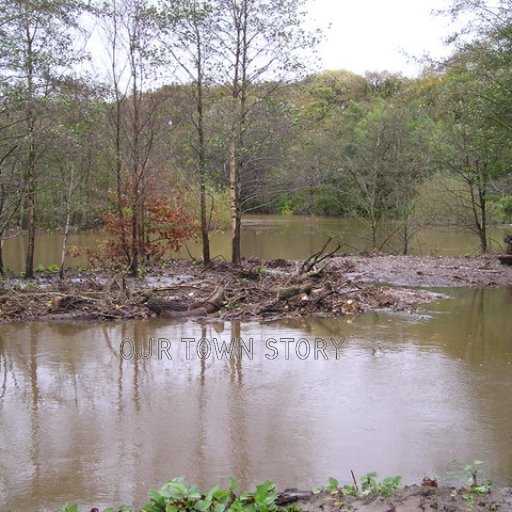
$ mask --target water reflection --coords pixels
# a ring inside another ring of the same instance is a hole
[[[242,255],[246,257],[255,256],[264,259],[280,258],[291,259],[303,259],[320,249],[330,235],[339,237],[343,244],[342,251],[351,253],[372,250],[372,245],[363,224],[355,219],[347,218],[317,217],[293,217],[270,215],[246,215],[242,227]],[[412,254],[421,255],[459,255],[479,253],[478,238],[466,230],[454,227],[429,227],[420,230],[410,245]],[[60,252],[62,244],[62,236],[57,233],[41,233],[36,240],[35,263],[46,266],[60,262]],[[26,240],[22,236],[5,241],[4,259],[7,269],[18,271],[22,270],[25,259]],[[105,238],[105,232],[71,233],[69,245],[85,248],[94,247]],[[231,254],[229,233],[215,233],[211,240],[211,252],[213,256],[222,255],[227,258]],[[489,227],[489,236],[491,240],[491,250],[498,252],[503,250],[503,237],[511,231],[509,226]],[[195,258],[201,258],[202,253],[199,243],[189,242],[188,249],[183,249],[180,256],[188,259],[189,250]],[[390,252],[401,253],[401,242],[392,235],[384,250]],[[67,264],[71,266],[87,266],[87,259],[85,255],[80,257],[68,257]],[[388,232],[385,237],[396,230],[395,225],[390,225],[383,231]]]
[[[270,477],[283,486],[311,487],[325,482],[330,475],[349,481],[351,468],[359,475],[374,469],[383,475],[402,474],[407,481],[417,481],[427,473],[444,476],[451,458],[464,462],[479,458],[489,463],[492,479],[511,485],[512,361],[510,306],[512,295],[509,289],[472,290],[449,290],[453,298],[425,307],[416,317],[373,313],[361,316],[351,323],[341,319],[298,320],[269,324],[231,322],[202,325],[190,322],[175,324],[165,320],[103,324],[39,323],[2,326],[0,334],[0,509],[56,510],[65,502],[80,502],[83,507],[135,501],[140,504],[148,488],[180,474],[204,487],[219,483],[227,484],[230,476],[236,476],[245,488]],[[278,340],[284,337],[331,340],[347,339],[338,352],[328,342],[325,357],[299,359],[292,348],[288,360]],[[199,358],[193,348],[188,356],[183,338],[235,341],[231,358]],[[150,338],[170,340],[170,356],[125,359],[119,355],[122,339],[133,340],[136,353],[149,353]],[[240,338],[245,341],[254,339],[252,358],[241,349]],[[266,340],[276,338],[279,356],[272,359]]]

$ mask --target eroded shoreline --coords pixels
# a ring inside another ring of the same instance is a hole
[[[443,296],[427,288],[512,286],[512,266],[502,265],[495,256],[471,257],[428,257],[379,255],[373,256],[345,256],[331,258],[311,269],[303,269],[303,261],[246,259],[238,270],[224,261],[214,261],[206,270],[201,264],[183,260],[171,260],[166,269],[148,269],[138,278],[103,270],[67,271],[64,281],[51,272],[38,273],[34,280],[24,280],[18,275],[4,276],[0,290],[0,317],[2,322],[42,320],[108,320],[143,319],[158,316],[172,319],[255,320],[271,320],[302,317],[350,317],[369,310],[380,309],[413,312],[419,304],[430,302]]]

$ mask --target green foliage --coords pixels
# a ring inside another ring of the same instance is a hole
[[[364,497],[372,495],[379,495],[383,497],[389,497],[396,491],[400,484],[401,480],[401,476],[387,477],[380,481],[377,480],[378,474],[375,472],[370,472],[360,479],[360,485],[345,485],[341,487],[338,481],[330,476],[326,489],[330,494],[338,498],[345,496]]]
[[[119,507],[114,508],[116,509],[110,507],[103,510],[103,512],[133,512],[133,507],[127,505],[123,505]],[[79,512],[78,505],[75,504],[71,505],[66,504],[61,508],[59,512]]]
[[[481,475],[481,471],[478,467],[485,463],[479,460],[473,460],[472,463],[464,465],[463,470],[464,472],[469,478],[467,483],[471,492],[475,494],[485,494],[489,493],[494,485],[492,481],[486,480],[479,482],[479,478]]]
[[[398,487],[401,480],[401,476],[390,477],[386,477],[382,482],[378,482],[377,477],[378,476],[375,471],[364,476],[361,481],[362,487],[362,496],[371,495],[380,495],[384,497],[389,497]]]
[[[75,505],[71,505],[65,504],[60,510],[59,512],[78,512],[78,505],[74,504]]]
[[[248,61],[255,63],[269,56],[274,74],[259,76],[250,84],[250,94],[230,95],[209,72],[222,68],[219,49],[235,42],[225,10],[215,11],[216,2],[186,4],[169,0],[167,14],[180,29],[183,50],[176,53],[184,58],[192,47],[194,23],[199,22],[205,52],[204,123],[206,204],[211,231],[230,226],[230,198],[226,186],[230,121],[228,114],[232,97],[246,97],[243,136],[241,185],[244,208],[290,214],[349,215],[360,217],[376,233],[385,220],[401,224],[400,238],[410,237],[419,226],[432,223],[458,225],[512,221],[512,182],[510,136],[512,129],[510,73],[512,61],[509,0],[497,0],[487,13],[482,2],[456,1],[457,11],[471,11],[481,22],[474,24],[475,41],[461,46],[439,73],[427,73],[413,81],[396,74],[369,73],[363,77],[346,71],[327,71],[311,75],[301,81],[289,81],[303,66],[295,57],[278,62],[292,46],[313,47],[316,38],[301,29],[296,0],[279,1],[274,8],[282,14],[268,18],[267,2],[249,2],[252,40]],[[106,191],[116,189],[114,133],[112,127],[113,95],[85,78],[63,79],[47,88],[52,69],[65,73],[70,61],[70,42],[77,33],[83,1],[50,0],[42,3],[6,2],[1,16],[0,63],[4,71],[6,111],[0,109],[3,140],[27,141],[25,121],[27,112],[35,111],[35,143],[41,154],[37,159],[37,226],[54,228],[65,225],[65,203],[70,199],[71,225],[83,227],[108,226],[109,197]],[[163,85],[148,82],[148,91],[141,91],[141,105],[159,112],[152,121],[151,181],[162,195],[171,195],[174,188],[184,184],[194,195],[195,218],[198,212],[199,189],[195,69],[193,52],[188,63],[191,82],[183,85]],[[21,143],[5,168],[14,168],[7,187],[15,191],[22,189],[27,142]],[[130,138],[128,131],[121,138],[123,193],[129,196]],[[33,53],[28,60],[23,19],[33,27]],[[29,63],[35,64],[32,99],[24,80]],[[13,227],[23,215],[10,217],[0,210],[0,226]],[[149,209],[153,200],[145,192],[139,202]],[[265,37],[269,37],[264,53],[254,60]],[[224,39],[220,47],[215,45],[219,25]],[[127,114],[128,98],[121,98],[123,116]],[[131,209],[123,208],[124,219],[130,220]],[[140,203],[128,197],[130,206]]]
[[[339,481],[332,477],[329,477],[329,482],[326,488],[327,491],[332,494],[338,493],[339,489]]]
[[[512,195],[507,195],[509,196],[502,197],[498,202],[498,207],[507,221],[510,222],[512,221]]]
[[[278,206],[280,214],[286,216],[288,216],[293,215],[294,211],[292,198],[286,197],[280,201],[280,205]]]
[[[253,512],[272,512],[277,510],[276,501],[277,497],[275,484],[269,480],[257,486],[253,493],[243,492],[239,495],[235,494],[239,483],[233,478],[229,489],[224,490],[214,487],[204,494],[199,491],[195,486],[188,487],[182,477],[167,482],[158,490],[151,489],[149,495],[151,501],[142,508],[143,512]]]

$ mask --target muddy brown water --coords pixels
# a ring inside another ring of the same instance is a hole
[[[271,478],[282,488],[292,486],[306,489],[326,483],[330,475],[348,484],[351,468],[359,476],[374,469],[382,476],[403,475],[405,482],[417,482],[427,475],[436,475],[442,482],[460,484],[466,482],[459,467],[477,458],[485,461],[487,476],[504,485],[512,485],[512,289],[446,289],[452,298],[422,307],[416,316],[370,312],[354,319],[308,319],[274,323],[221,323],[205,325],[158,320],[120,323],[36,323],[0,325],[0,511],[57,510],[66,502],[77,502],[85,509],[125,503],[143,504],[148,489],[180,474],[203,488],[237,477],[244,488]],[[221,359],[222,343],[233,350],[230,358]],[[199,358],[196,347],[201,337],[209,341],[202,343]],[[231,346],[230,337],[243,340]]]
[[[265,215],[245,215],[242,228],[242,255],[248,257],[254,256],[264,259],[282,258],[287,259],[303,259],[320,249],[330,235],[339,237],[343,244],[342,251],[350,253],[372,250],[367,228],[359,221],[349,218],[308,217]],[[416,255],[454,255],[479,254],[478,238],[471,231],[452,227],[430,227],[420,231],[411,243],[410,253]],[[36,240],[35,263],[46,266],[59,263],[62,243],[62,235],[57,233],[40,233]],[[22,236],[5,241],[4,250],[4,261],[7,268],[14,271],[22,271],[24,263],[26,239]],[[83,232],[71,234],[69,244],[83,248],[95,247],[99,241],[105,240],[105,233],[101,232]],[[229,233],[217,233],[212,236],[211,255],[216,256],[221,255],[228,259],[231,253]],[[512,226],[497,226],[489,229],[490,249],[500,253],[504,247],[503,239],[506,234],[512,233]],[[382,250],[389,252],[401,253],[401,242],[395,235]],[[85,254],[79,257],[68,257],[67,266],[87,266],[87,259]],[[188,242],[188,249],[194,257],[201,258],[201,249],[198,243]],[[188,252],[184,248],[179,255],[188,258]],[[388,232],[397,228],[388,224],[385,228]]]

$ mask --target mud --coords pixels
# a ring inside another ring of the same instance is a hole
[[[330,263],[335,267],[347,268],[347,277],[359,283],[384,283],[396,286],[434,287],[483,287],[512,286],[512,266],[501,264],[496,256],[466,257],[430,257],[408,256],[386,256],[359,257],[336,257]]]
[[[376,495],[360,498],[332,495],[324,492],[317,495],[308,495],[300,494],[301,498],[296,501],[296,505],[305,512],[338,512],[346,510],[356,510],[360,512],[482,512],[508,512],[512,511],[512,488],[497,488],[486,494],[477,494],[463,488],[457,489],[449,487],[434,487],[418,485],[401,487],[389,497],[383,497]],[[293,491],[288,493],[293,497]]]
[[[198,263],[181,260],[170,261],[166,269],[147,269],[141,277],[130,277],[121,272],[87,270],[81,272],[69,270],[64,280],[49,272],[38,273],[34,280],[25,280],[18,275],[4,275],[0,285],[0,322],[44,319],[65,320],[97,320],[142,319],[159,315],[174,318],[265,320],[299,317],[324,317],[351,316],[374,309],[414,312],[418,305],[443,297],[438,293],[419,288],[466,286],[479,287],[512,286],[512,266],[500,264],[496,256],[460,258],[449,257],[359,256],[337,256],[327,260],[309,272],[301,272],[301,261],[249,259],[238,269],[223,261],[214,261],[207,269]],[[210,300],[216,291],[215,306]]]

